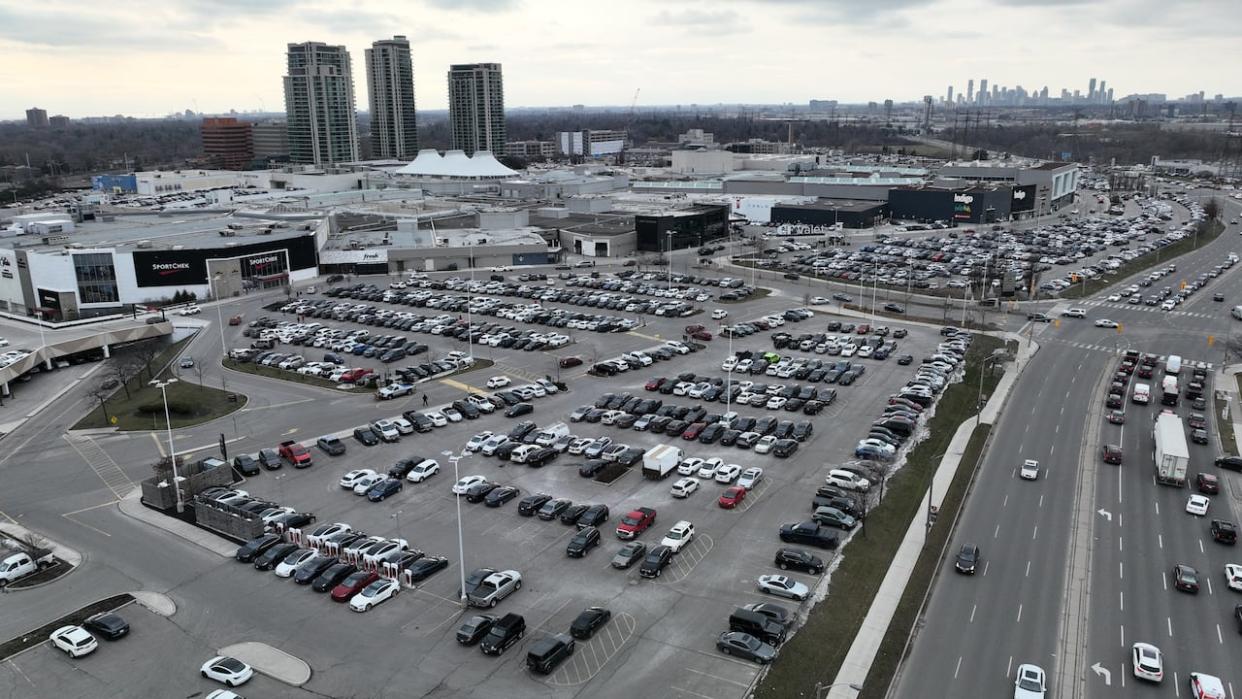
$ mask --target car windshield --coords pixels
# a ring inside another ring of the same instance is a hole
[[[218,664],[219,667],[230,672],[237,673],[244,670],[245,666],[242,662],[233,658],[223,658]]]
[[[628,525],[636,525],[640,522],[640,518],[631,515],[627,515],[622,519],[622,523]]]
[[[1036,676],[1027,674],[1023,676],[1018,683],[1018,687],[1025,690],[1034,691],[1041,691],[1041,685]]]

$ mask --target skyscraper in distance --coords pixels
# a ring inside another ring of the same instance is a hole
[[[986,79],[981,79],[979,91],[977,97],[977,102],[982,103],[986,101],[988,96],[988,80]]]
[[[412,62],[409,43],[405,36],[398,35],[389,40],[378,40],[365,52],[370,108],[372,158],[411,159],[417,154],[418,146]]]
[[[451,64],[448,74],[449,107],[453,147],[471,155],[478,151],[486,150],[503,154],[506,141],[502,71],[499,63]]]
[[[350,55],[344,46],[333,46],[320,42],[288,43],[287,50],[287,75],[283,78],[289,141],[289,154],[291,162],[323,165],[358,160],[354,88]]]
[[[967,103],[972,103],[974,99],[974,79],[969,79],[967,87],[966,100]]]
[[[27,125],[36,128],[45,128],[49,126],[49,120],[47,110],[35,107],[26,110]]]
[[[1096,89],[1097,79],[1093,77],[1089,79],[1088,101],[1092,102],[1096,101],[1096,95],[1097,97]]]

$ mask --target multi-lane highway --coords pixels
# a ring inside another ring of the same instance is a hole
[[[1242,690],[1242,674],[1235,661],[1242,644],[1230,614],[1242,595],[1226,588],[1222,569],[1227,562],[1242,562],[1242,554],[1211,540],[1207,522],[1212,516],[1237,521],[1242,505],[1242,477],[1212,466],[1219,444],[1191,445],[1191,476],[1203,470],[1220,476],[1223,487],[1206,519],[1184,513],[1190,489],[1157,485],[1154,480],[1152,422],[1159,407],[1127,404],[1125,425],[1107,423],[1104,398],[1123,351],[1133,349],[1162,356],[1173,354],[1219,367],[1232,322],[1227,311],[1242,302],[1242,266],[1234,266],[1171,312],[1105,301],[1105,295],[1055,306],[1057,311],[1072,305],[1087,308],[1088,318],[1029,328],[1041,347],[1014,388],[960,521],[941,575],[892,694],[899,697],[1000,696],[1012,691],[1013,674],[1020,663],[1036,663],[1048,671],[1050,697],[1185,692],[1188,671],[1220,675],[1230,692]],[[1155,287],[1191,280],[1242,248],[1235,225],[1215,242],[1176,261],[1177,273]],[[1136,687],[1129,658],[1130,645],[1137,641],[1151,642],[1165,652],[1166,678],[1163,688]],[[973,578],[952,572],[952,555],[965,542],[982,547],[984,565]],[[1203,590],[1196,596],[1173,590],[1170,570],[1175,563],[1186,563],[1200,570]],[[1122,467],[1103,464],[1099,451],[1102,444],[1121,444],[1125,457]],[[1042,469],[1037,481],[1019,480],[1016,469],[1024,459],[1039,459]],[[1104,317],[1120,322],[1121,330],[1097,328],[1091,322]],[[1233,199],[1225,203],[1227,221],[1237,216],[1242,205]],[[1222,303],[1211,300],[1216,291],[1226,296]],[[1178,414],[1191,412],[1184,401]]]

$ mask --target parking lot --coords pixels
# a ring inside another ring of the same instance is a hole
[[[695,378],[724,379],[725,341],[702,342],[703,349],[605,377],[585,375],[586,365],[562,376],[568,390],[530,400],[534,413],[508,420],[500,410],[367,448],[348,435],[359,423],[342,414],[337,430],[345,436],[346,454],[334,457],[312,447],[313,467],[265,472],[238,485],[251,494],[316,514],[318,524],[342,522],[370,535],[401,538],[428,557],[445,556],[448,566],[362,615],[307,588],[244,564],[224,563],[219,580],[258,600],[270,600],[274,611],[304,619],[304,633],[282,640],[281,647],[320,668],[340,661],[323,647],[322,638],[359,639],[358,644],[399,643],[404,655],[421,659],[399,671],[407,691],[440,686],[505,692],[507,696],[633,695],[635,677],[651,696],[742,696],[759,670],[755,664],[724,656],[715,649],[716,635],[728,629],[727,616],[739,605],[775,601],[756,589],[757,576],[780,573],[773,561],[780,525],[810,518],[810,498],[832,465],[853,459],[856,442],[883,407],[884,398],[910,380],[916,368],[896,363],[898,355],[926,356],[940,339],[930,330],[911,328],[888,359],[851,358],[864,369],[849,385],[823,386],[837,391],[831,403],[815,413],[716,401],[646,390],[650,379],[693,373]],[[545,427],[564,422],[575,437],[605,438],[643,450],[665,443],[680,446],[688,457],[763,468],[763,479],[734,510],[716,504],[726,485],[707,479],[686,499],[673,498],[669,488],[682,474],[656,481],[643,478],[638,464],[608,484],[578,475],[584,457],[562,454],[540,469],[474,453],[449,461],[479,431],[506,433],[522,419]],[[742,418],[808,421],[814,428],[788,457],[595,422],[569,422],[576,409],[596,403],[603,393],[661,399],[665,405],[718,414],[730,408]],[[526,618],[527,636],[497,659],[456,643],[452,635],[466,616],[458,601],[461,576],[484,567],[521,572],[523,587],[498,604],[493,614],[518,613]],[[437,409],[442,402],[485,390],[488,377],[508,374],[515,385],[554,372],[544,353],[474,346],[475,357],[492,355],[496,365],[419,386],[419,393],[383,403],[392,416]],[[620,571],[608,563],[621,544],[612,531],[625,513],[639,505],[657,510],[657,522],[637,539],[652,547],[680,519],[694,523],[696,536],[655,580],[640,577],[637,565]],[[601,545],[580,559],[567,558],[564,550],[576,527],[517,514],[517,499],[540,492],[582,503],[607,505],[610,518],[600,525]],[[564,632],[582,609],[596,604],[611,609],[613,619],[547,677],[525,672],[523,657],[529,645],[546,634]],[[346,471],[368,468],[383,472],[400,459],[436,459],[440,473],[374,503],[339,486]],[[583,333],[598,360],[659,345],[678,335],[688,320],[650,317],[648,326],[617,333]],[[450,490],[457,476],[477,475],[520,490],[514,501],[494,508],[457,499]],[[793,303],[770,298],[729,308],[733,321],[757,320]],[[350,673],[350,691],[381,695],[396,691],[387,673],[364,690],[367,674]],[[771,331],[733,340],[734,352],[773,352]],[[791,334],[825,333],[830,316],[821,314],[778,328]],[[765,384],[775,392],[812,382],[764,374],[731,378]],[[831,364],[844,358],[809,350],[775,349],[778,354]],[[341,692],[346,685],[329,671],[312,684],[318,692]],[[430,356],[467,345],[432,336]],[[819,576],[791,571],[788,576],[815,589]],[[318,321],[340,330],[359,326],[347,320],[330,318]],[[581,339],[552,355],[585,354]],[[463,563],[458,547],[457,508],[461,506]],[[537,326],[506,319],[518,332]],[[401,306],[381,299],[374,305],[395,311]],[[791,611],[807,605],[780,599]],[[424,409],[423,391],[434,400]],[[314,435],[297,435],[313,445]],[[815,551],[830,561],[831,551]]]

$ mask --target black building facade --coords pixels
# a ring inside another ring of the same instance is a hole
[[[711,205],[705,204],[667,214],[635,216],[636,244],[637,250],[645,252],[660,252],[699,246],[728,236],[729,207],[725,205]]]
[[[983,187],[948,189],[944,188],[896,189],[889,190],[889,208],[894,219],[924,222],[938,222],[964,224],[982,224],[1007,220],[1011,217],[1012,189],[1005,187],[989,188]]]

